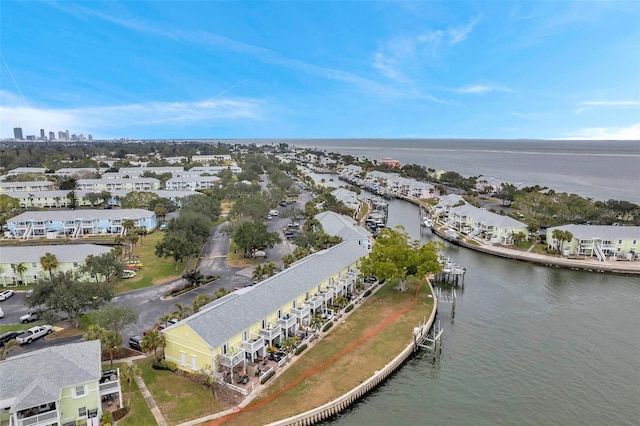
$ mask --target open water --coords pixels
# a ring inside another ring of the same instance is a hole
[[[442,356],[435,363],[426,352],[416,356],[374,392],[327,424],[338,425],[413,425],[417,424],[480,425],[640,425],[640,278],[560,269],[493,257],[446,243],[446,254],[467,269],[464,288],[459,290],[455,321],[451,322],[449,305],[441,305],[439,315],[444,331]],[[519,171],[508,158],[511,154],[495,153],[494,176],[508,175],[517,171],[519,176],[531,176],[532,181],[524,184],[539,184],[598,199],[597,193],[613,195],[603,197],[638,201],[638,143],[611,143],[612,158],[606,155],[606,151],[589,142],[587,147],[557,148],[562,153],[542,162],[523,162]],[[373,159],[391,156],[403,161],[470,175],[488,174],[475,165],[464,147],[458,148],[449,165],[436,162],[431,156],[442,158],[441,148],[416,148],[407,161],[402,157],[402,149],[364,148],[347,144],[327,146],[326,150],[353,153]],[[412,236],[426,241],[439,238],[428,231],[420,232],[418,209],[407,201],[390,201],[388,226],[403,225]],[[593,185],[571,186],[569,182],[580,182],[591,174],[574,165],[571,155],[564,155],[570,150],[590,152],[600,149],[601,155],[585,155],[586,167],[595,167],[597,157],[611,167],[598,189]],[[550,181],[540,170],[547,170],[553,161],[559,169]],[[516,158],[538,155],[517,153]],[[325,175],[326,182],[336,176]],[[567,189],[559,187],[564,181]]]
[[[482,176],[491,183],[509,182],[519,187],[537,185],[546,186],[558,192],[573,193],[598,200],[616,199],[640,203],[640,141],[598,141],[502,140],[445,140],[379,139],[363,140],[311,139],[307,140],[291,140],[287,142],[293,145],[317,148],[322,150],[377,160],[386,157],[392,157],[404,164],[417,164],[437,170],[454,171],[466,176]]]

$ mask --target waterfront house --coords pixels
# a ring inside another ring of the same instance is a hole
[[[490,212],[484,209],[478,208],[469,204],[463,204],[463,205],[451,208],[449,211],[448,219],[445,225],[467,235],[468,238],[476,238],[489,241],[492,243],[498,243],[508,245],[512,244],[514,235],[520,233],[526,236],[528,232],[527,224],[521,222],[508,216]]]
[[[135,227],[142,227],[149,231],[155,229],[157,225],[157,219],[153,212],[141,209],[95,210],[51,211],[35,211],[23,213],[12,218],[7,221],[7,226],[10,237],[24,239],[45,237],[50,238],[64,237],[73,238],[92,235],[123,235],[125,231],[123,222],[129,219],[133,221]]]
[[[609,259],[630,260],[638,260],[638,250],[640,246],[640,226],[618,226],[596,225],[584,225],[570,224],[546,229],[546,240],[549,249],[560,250],[560,242],[553,237],[553,230],[569,231],[573,236],[571,241],[566,241],[562,243],[563,254],[569,256],[577,256],[594,257],[601,261]]]
[[[356,179],[360,178],[360,175],[363,169],[359,166],[349,164],[351,165],[347,165],[341,170],[339,175],[341,179],[346,180],[351,182]]]
[[[381,159],[378,162],[378,164],[390,167],[391,168],[398,168],[402,165],[401,164],[398,160],[391,158],[386,157]]]
[[[331,248],[314,253],[300,260],[281,272],[253,286],[240,289],[207,305],[197,313],[163,330],[166,343],[164,353],[166,359],[176,363],[180,369],[191,372],[218,366],[220,370],[232,373],[234,369],[267,354],[267,348],[295,335],[310,325],[311,316],[322,311],[337,295],[345,295],[352,290],[357,278],[360,259],[368,254],[369,250],[354,241],[346,241]]]
[[[55,187],[55,183],[47,180],[41,181],[19,182],[0,182],[0,193],[9,193],[21,191],[32,192],[37,192],[50,190]]]
[[[343,203],[347,207],[357,212],[359,209],[361,204],[356,193],[352,191],[348,190],[344,188],[338,188],[330,193],[336,198],[336,200]]]
[[[103,400],[121,402],[122,395],[118,369],[102,372],[101,363],[101,343],[97,340],[54,346],[49,346],[42,349],[16,355],[0,362],[0,424],[15,426],[48,426],[53,425],[70,426],[85,422],[89,426],[99,426],[103,408]]]
[[[132,177],[140,177],[146,172],[154,173],[159,175],[162,174],[169,173],[173,175],[184,171],[184,167],[180,166],[150,167],[145,166],[143,167],[123,167],[119,169],[119,173],[127,174]]]
[[[341,237],[343,241],[357,241],[358,244],[368,249],[371,249],[373,242],[373,234],[363,227],[357,224],[355,220],[347,216],[330,211],[326,211],[313,216],[322,226],[324,232],[330,235]]]
[[[396,176],[389,179],[387,183],[388,186],[387,191],[388,194],[396,196],[402,196],[415,199],[427,199],[436,198],[439,194],[436,188],[432,185],[428,183],[405,178],[404,177]]]
[[[457,194],[448,194],[440,197],[437,204],[434,209],[436,215],[441,216],[447,216],[450,210],[454,207],[466,204],[466,202],[463,197]]]
[[[67,244],[61,245],[15,246],[0,246],[0,283],[5,286],[34,283],[40,278],[49,274],[42,266],[41,259],[47,253],[51,253],[56,257],[58,265],[54,272],[74,271],[78,272],[89,255],[98,256],[111,252],[111,247],[91,244]],[[20,264],[26,269],[21,273],[15,267]],[[87,274],[84,279],[92,279]]]

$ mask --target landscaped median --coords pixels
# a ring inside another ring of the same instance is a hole
[[[237,412],[211,423],[236,425],[265,424],[313,409],[337,398],[365,381],[386,365],[405,349],[412,340],[413,328],[430,316],[434,305],[427,283],[420,286],[417,280],[410,281],[410,291],[398,293],[392,284],[387,284],[369,297],[364,303],[345,318],[337,321],[331,331],[322,340],[305,351],[303,356],[274,379],[264,390],[261,396]]]

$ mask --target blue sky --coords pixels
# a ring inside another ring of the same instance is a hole
[[[25,135],[66,129],[100,138],[314,138],[318,137],[443,138],[469,138],[640,139],[640,2],[597,1],[483,2],[206,2],[137,2],[42,2],[2,1],[0,8],[0,118],[0,138],[13,137],[13,127],[22,126]]]

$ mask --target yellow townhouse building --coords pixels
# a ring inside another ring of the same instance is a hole
[[[360,260],[370,252],[356,241],[346,241],[331,248],[309,255],[283,271],[255,285],[240,289],[209,304],[197,313],[163,330],[166,339],[165,358],[169,361],[175,362],[180,369],[191,372],[211,368],[216,371],[233,373],[234,369],[240,368],[245,369],[247,364],[267,355],[267,348],[296,335],[309,326],[313,315],[323,313],[327,306],[332,304],[334,298],[341,295],[346,296],[352,291],[359,273]]]

